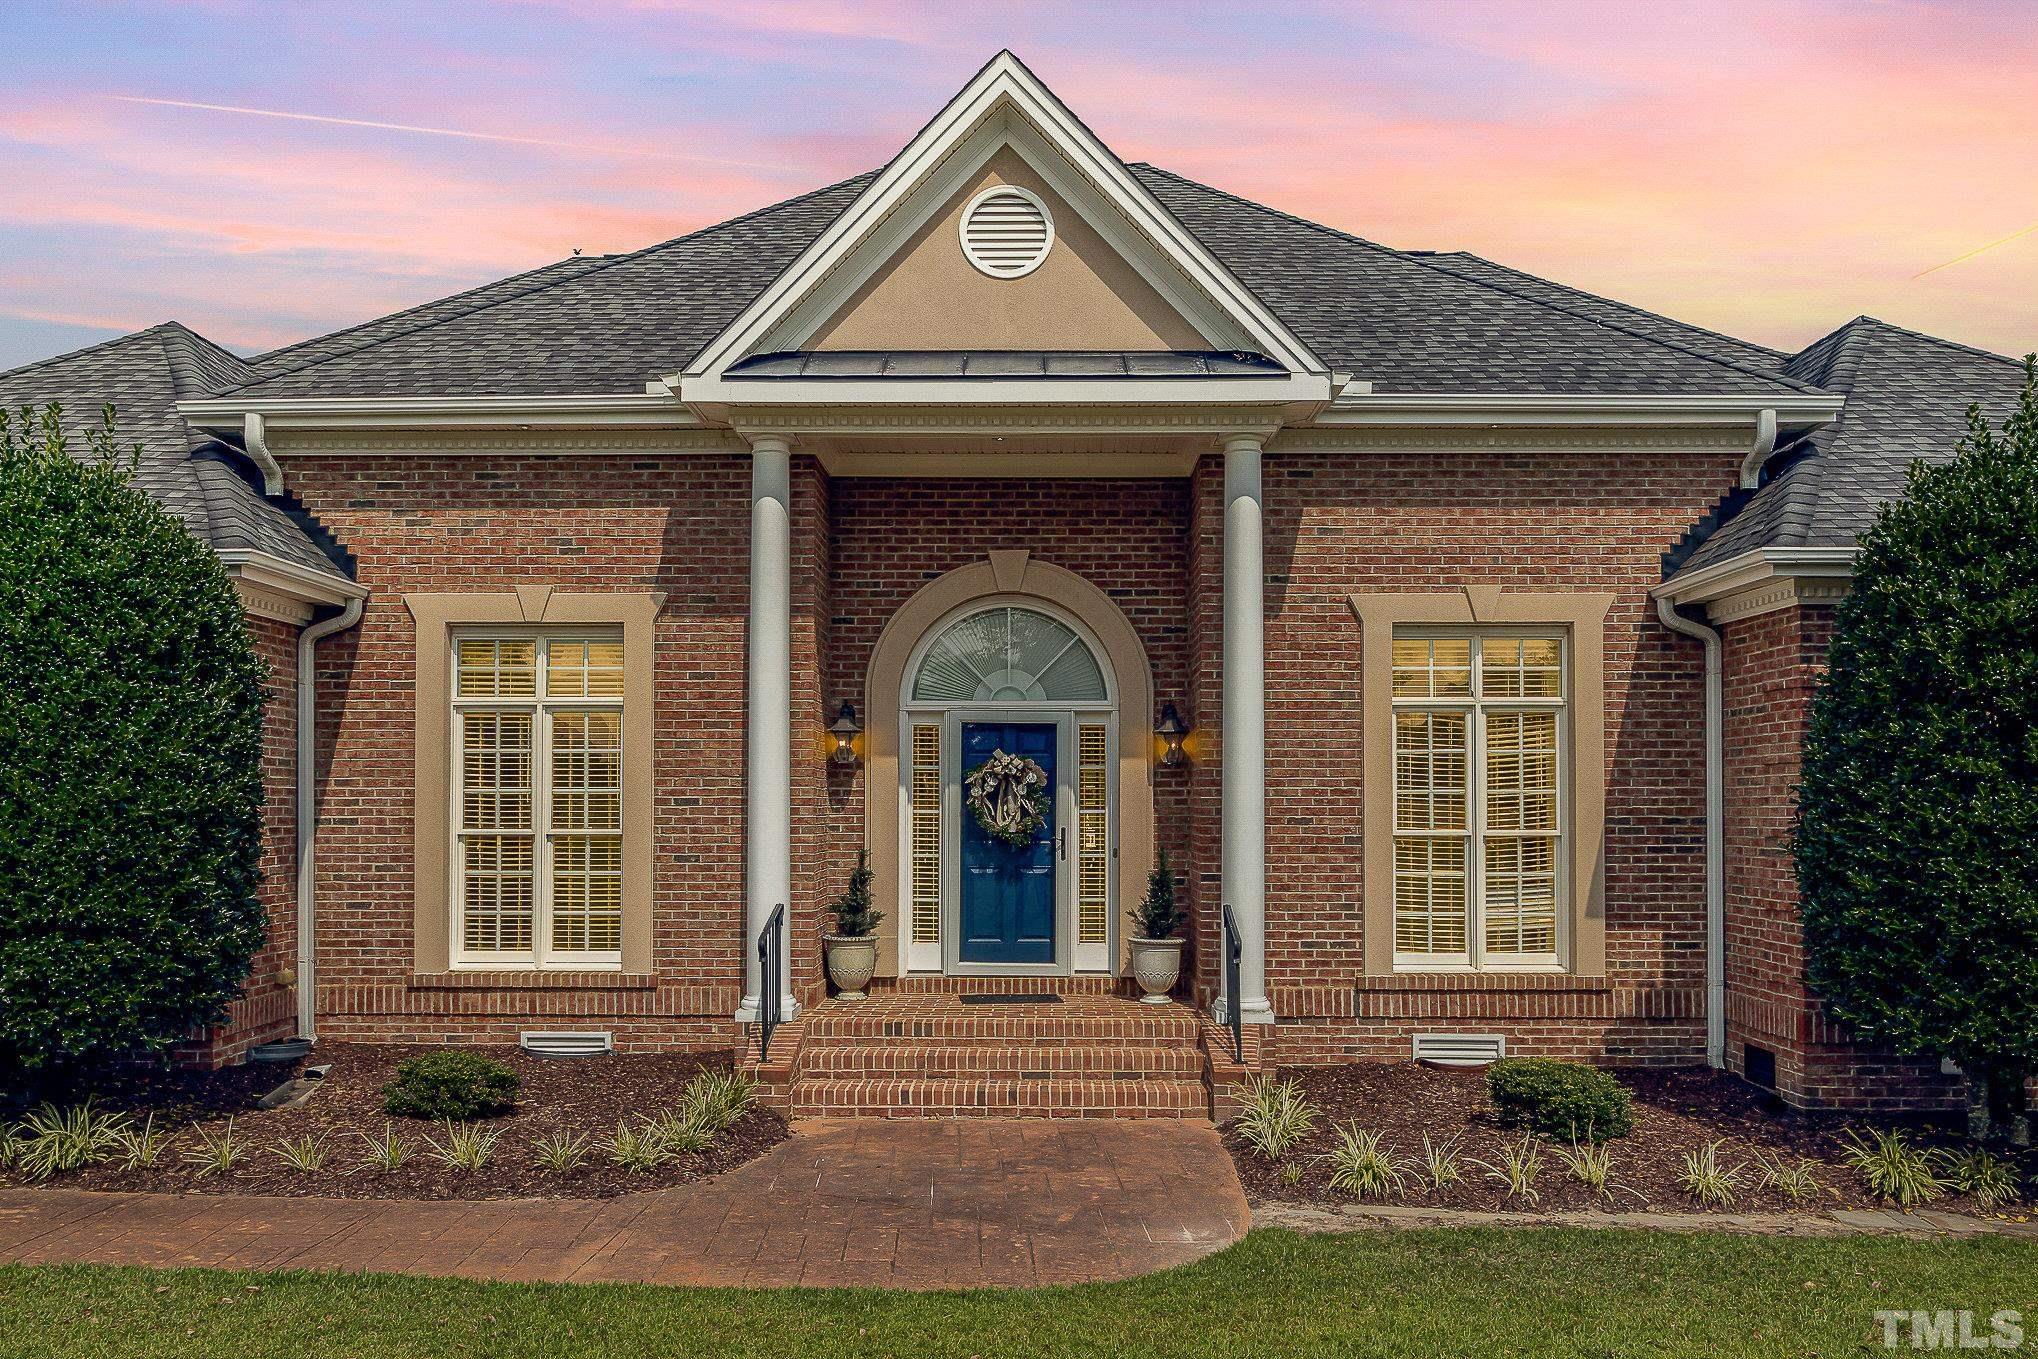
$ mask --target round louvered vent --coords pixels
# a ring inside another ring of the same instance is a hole
[[[1052,247],[1054,234],[1052,218],[1038,196],[1021,187],[1002,185],[989,188],[972,199],[961,217],[960,234],[964,255],[979,271],[996,278],[1019,278],[1038,268]]]

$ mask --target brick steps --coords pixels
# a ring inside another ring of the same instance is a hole
[[[1202,1018],[1185,1006],[1149,1006],[1104,988],[1064,990],[1061,1004],[962,1004],[960,994],[977,988],[959,987],[954,991],[885,989],[862,1003],[825,1002],[806,1011],[785,1038],[774,1042],[770,1070],[758,1070],[771,1104],[794,1117],[959,1117],[1210,1118],[1214,1088],[1228,1095],[1231,1072],[1214,1073]]]
[[[1135,1044],[966,1042],[938,1045],[914,1042],[833,1040],[817,1044],[807,1052],[799,1070],[802,1077],[990,1078],[1027,1079],[1061,1077],[1109,1080],[1154,1076],[1183,1080],[1201,1080],[1204,1058],[1197,1046]]]
[[[1122,1118],[1151,1117],[1208,1118],[1209,1090],[1200,1080],[1137,1079],[1121,1080],[1048,1079],[1013,1080],[966,1078],[943,1080],[802,1078],[791,1087],[792,1117],[1067,1117]]]

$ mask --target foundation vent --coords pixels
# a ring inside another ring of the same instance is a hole
[[[962,248],[968,261],[981,272],[995,278],[1019,278],[1037,269],[1050,251],[1054,235],[1052,220],[1043,202],[1033,193],[1019,186],[997,185],[974,197],[962,215],[960,230]]]
[[[549,1057],[578,1057],[604,1055],[613,1051],[613,1036],[608,1031],[525,1031],[520,1033],[519,1044],[522,1049],[535,1055]]]
[[[1505,1057],[1506,1043],[1504,1035],[1447,1033],[1443,1034],[1416,1034],[1413,1039],[1413,1056],[1416,1060],[1442,1066],[1476,1066],[1490,1063]]]

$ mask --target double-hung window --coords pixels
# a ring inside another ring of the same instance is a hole
[[[1555,969],[1561,963],[1564,878],[1566,647],[1563,635],[1525,630],[1434,630],[1397,628],[1393,637],[1394,825],[1394,965],[1409,969]]]
[[[453,697],[455,962],[468,967],[614,968],[621,967],[623,824],[622,819],[623,643],[616,634],[463,634],[456,637]]]

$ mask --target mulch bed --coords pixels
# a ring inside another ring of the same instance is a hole
[[[1634,1127],[1629,1136],[1611,1141],[1613,1198],[1611,1204],[1572,1179],[1551,1145],[1545,1145],[1535,1204],[1510,1197],[1472,1159],[1498,1163],[1501,1147],[1520,1144],[1522,1131],[1499,1126],[1488,1101],[1483,1070],[1432,1067],[1410,1062],[1281,1071],[1280,1076],[1297,1080],[1321,1114],[1310,1136],[1273,1165],[1262,1159],[1228,1126],[1223,1135],[1250,1198],[1327,1205],[1354,1201],[1350,1193],[1330,1187],[1331,1170],[1323,1158],[1336,1144],[1334,1122],[1382,1132],[1382,1145],[1408,1160],[1409,1182],[1401,1194],[1371,1201],[1485,1211],[1641,1210],[1706,1211],[1676,1185],[1686,1152],[1722,1138],[1721,1159],[1726,1166],[1749,1165],[1734,1201],[1718,1212],[1797,1212],[1880,1207],[1840,1158],[1843,1129],[1867,1126],[1862,1119],[1797,1113],[1732,1076],[1704,1069],[1616,1071],[1634,1097]],[[1823,1194],[1816,1203],[1794,1204],[1780,1193],[1756,1188],[1755,1153],[1816,1161]],[[1435,1145],[1458,1136],[1462,1182],[1442,1192],[1426,1191],[1420,1176],[1424,1135]],[[1984,1215],[1969,1199],[1951,1193],[1926,1205],[1935,1210]],[[1911,1127],[1920,1146],[1955,1144],[1938,1129]],[[1299,1167],[1300,1179],[1284,1183],[1282,1167]]]
[[[390,1117],[382,1111],[381,1092],[400,1060],[434,1049],[321,1042],[305,1064],[249,1064],[212,1073],[145,1072],[123,1078],[95,1097],[101,1107],[129,1111],[137,1123],[153,1112],[156,1129],[175,1130],[177,1136],[155,1167],[130,1171],[109,1162],[41,1182],[69,1189],[401,1199],[598,1198],[697,1181],[751,1160],[789,1136],[782,1119],[753,1106],[699,1154],[685,1155],[649,1171],[630,1172],[610,1164],[600,1147],[625,1117],[633,1123],[675,1106],[689,1080],[704,1070],[728,1068],[726,1056],[678,1053],[620,1054],[578,1058],[540,1059],[513,1048],[473,1048],[510,1066],[523,1081],[517,1107],[511,1114],[476,1122],[502,1132],[490,1164],[478,1171],[459,1171],[432,1159],[426,1138],[446,1142],[443,1124]],[[195,1127],[221,1131],[229,1118],[252,1152],[240,1169],[226,1176],[203,1174],[182,1155],[196,1145]],[[576,1171],[556,1174],[539,1166],[532,1149],[541,1138],[564,1131],[589,1137],[588,1162]],[[299,1073],[299,1066],[331,1066],[317,1093],[301,1109],[260,1110],[260,1097]],[[381,1136],[392,1125],[417,1149],[407,1164],[388,1172],[363,1165],[365,1135]],[[329,1161],[317,1172],[292,1169],[273,1150],[280,1139],[325,1134]],[[0,1170],[0,1184],[24,1184],[22,1177]]]

